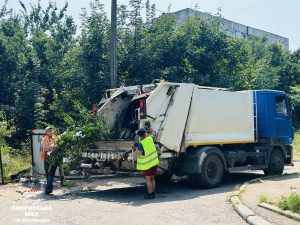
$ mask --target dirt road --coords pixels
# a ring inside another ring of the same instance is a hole
[[[54,195],[50,196],[43,194],[45,184],[34,184],[31,188],[29,185],[11,184],[0,187],[0,206],[1,224],[14,224],[25,219],[32,224],[32,220],[38,220],[52,224],[131,224],[223,224],[247,224],[237,214],[228,201],[228,197],[234,189],[236,185],[242,184],[246,181],[257,178],[264,174],[261,172],[248,172],[244,173],[233,173],[224,178],[223,184],[219,188],[206,190],[193,187],[188,184],[186,178],[173,178],[169,184],[157,185],[156,198],[152,200],[143,200],[146,190],[143,179],[138,177],[134,178],[114,178],[89,182],[80,182],[74,187],[70,189],[60,188],[58,183],[55,184]],[[294,168],[287,167],[289,172],[296,171],[300,171],[300,165]],[[27,191],[22,194],[16,191]],[[37,192],[32,188],[36,188]]]

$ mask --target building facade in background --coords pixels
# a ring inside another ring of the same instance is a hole
[[[220,30],[221,30],[232,36],[236,38],[240,38],[242,37],[248,39],[250,39],[251,36],[260,37],[266,36],[268,40],[267,43],[268,44],[276,42],[282,43],[285,49],[289,50],[289,39],[275,34],[254,28],[241,24],[222,18],[223,22],[220,26]],[[177,24],[178,26],[186,20],[189,16],[196,15],[205,19],[206,20],[211,19],[215,16],[213,16],[209,14],[198,11],[188,8],[172,13],[177,19]]]

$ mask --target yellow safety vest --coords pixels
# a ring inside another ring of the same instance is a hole
[[[157,151],[156,150],[152,137],[149,136],[142,140],[141,143],[143,147],[145,155],[143,157],[142,155],[137,158],[137,170],[147,170],[152,167],[158,164],[159,164]]]

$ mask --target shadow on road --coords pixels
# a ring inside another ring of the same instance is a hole
[[[135,178],[123,179],[122,181],[127,184],[128,187],[114,188],[111,182],[103,180],[103,185],[108,187],[111,186],[111,189],[99,190],[95,190],[65,194],[55,195],[55,189],[54,194],[49,196],[41,193],[31,197],[32,200],[39,199],[43,201],[60,200],[73,200],[87,198],[97,201],[103,201],[117,203],[134,206],[140,206],[146,204],[160,203],[164,202],[188,200],[203,196],[224,193],[228,193],[228,196],[234,190],[236,185],[241,185],[245,182],[257,178],[262,177],[263,173],[244,173],[232,173],[225,176],[220,187],[212,189],[202,189],[197,187],[191,186],[188,182],[186,177],[176,177],[166,184],[157,184],[156,189],[156,198],[151,200],[144,200],[143,197],[146,193],[146,189],[145,184],[141,178]]]

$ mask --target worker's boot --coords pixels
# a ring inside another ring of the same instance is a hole
[[[144,199],[153,199],[154,197],[151,192],[151,194],[148,193],[145,197],[144,195]]]

